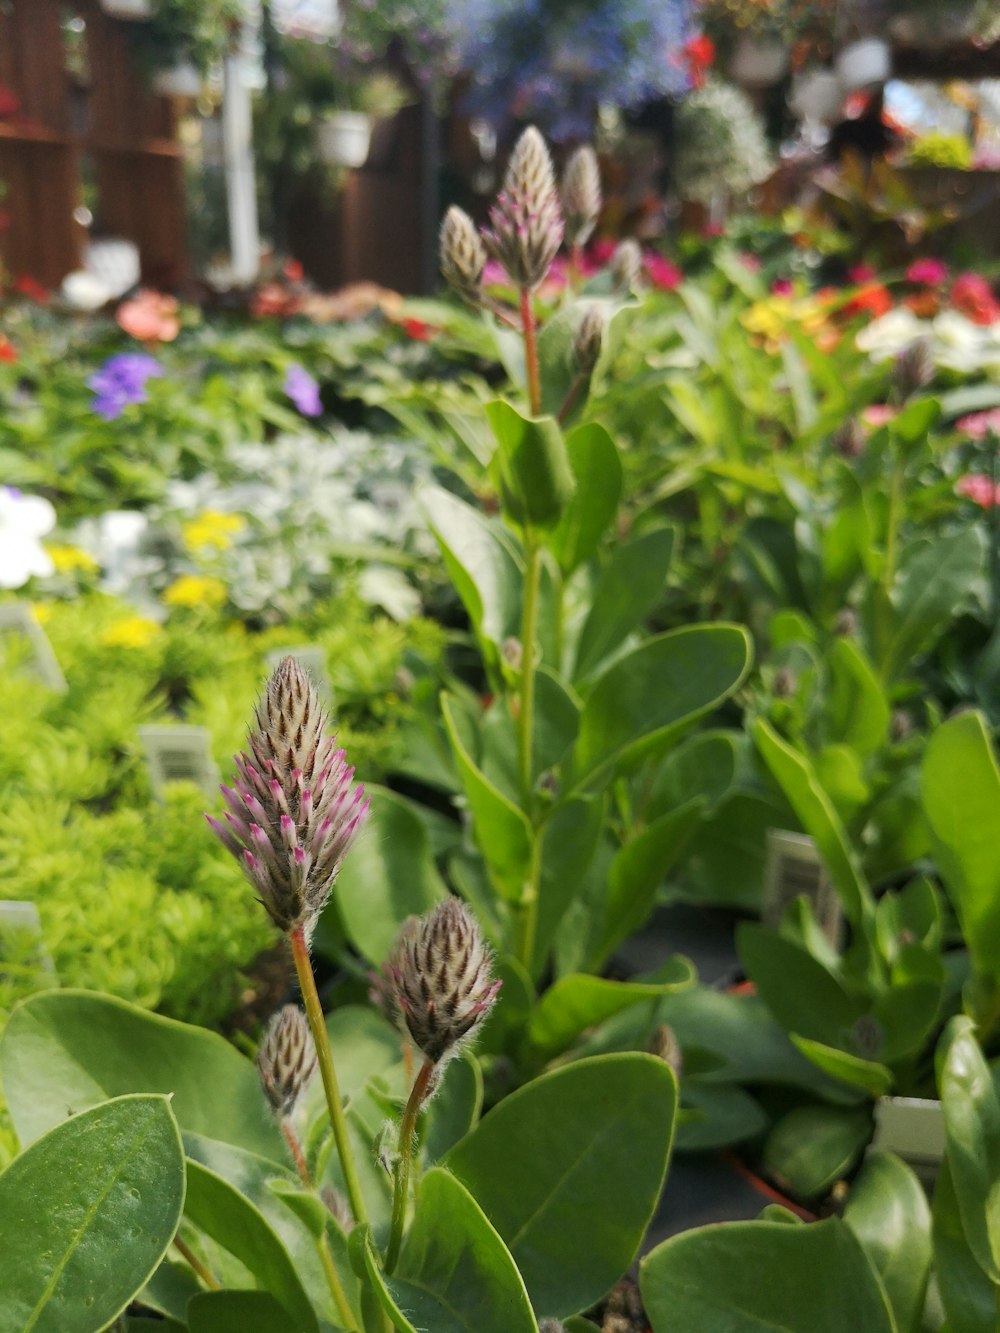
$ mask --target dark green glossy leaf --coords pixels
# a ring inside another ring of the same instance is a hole
[[[555,527],[566,510],[575,486],[561,429],[553,416],[524,418],[506,401],[496,400],[485,405],[485,412],[498,443],[491,469],[495,479],[505,515],[523,528],[547,531]]]
[[[445,1163],[469,1189],[507,1245],[521,1273],[537,1315],[558,1318],[589,1308],[625,1270],[634,1256],[660,1193],[671,1143],[676,1101],[676,1083],[668,1067],[654,1056],[621,1054],[582,1060],[541,1077],[502,1100],[451,1153]]]
[[[885,1065],[792,1033],[791,1040],[796,1047],[821,1070],[833,1077],[863,1089],[873,1097],[885,1095],[891,1090],[894,1081],[892,1071]]]
[[[847,1048],[856,1022],[864,1012],[864,1005],[847,991],[839,979],[805,949],[771,929],[755,923],[744,922],[737,928],[737,948],[745,969],[767,1007],[785,1029],[832,1047]]]
[[[935,1274],[943,1306],[947,1314],[950,1333],[980,1333],[993,1328],[1000,1300],[1000,1286],[995,1285],[976,1261],[966,1237],[948,1162],[944,1160],[938,1173],[933,1200],[933,1231]]]
[[[614,442],[604,427],[594,421],[574,429],[566,438],[566,449],[570,467],[576,482],[576,488],[567,505],[560,522],[550,536],[549,544],[564,574],[568,574],[596,552],[601,538],[614,519],[620,497],[622,484],[622,465]]]
[[[574,680],[591,677],[607,655],[619,649],[628,634],[640,626],[661,600],[674,545],[674,529],[660,528],[642,534],[616,550],[603,570],[595,588],[590,610],[582,628],[577,646]]]
[[[866,1109],[817,1105],[797,1107],[778,1120],[765,1142],[762,1159],[767,1176],[795,1198],[809,1200],[821,1197],[854,1166],[872,1133],[872,1116]]]
[[[299,1326],[278,1301],[266,1291],[242,1291],[227,1290],[218,1292],[206,1292],[193,1297],[188,1306],[188,1326],[191,1333],[251,1333],[298,1333]]]
[[[971,523],[955,534],[918,547],[903,562],[894,596],[894,622],[890,639],[879,664],[882,677],[887,681],[909,668],[911,662],[932,646],[955,616],[982,569],[985,556],[985,540],[979,526]]]
[[[756,1136],[766,1128],[767,1118],[759,1103],[740,1088],[725,1084],[701,1082],[693,1078],[684,1078],[681,1085],[681,1111],[677,1120],[676,1145],[677,1151],[705,1151],[735,1144]]]
[[[780,1333],[897,1333],[883,1290],[854,1233],[838,1218],[798,1228],[782,1222],[731,1223],[692,1230],[666,1241],[642,1261],[639,1286],[654,1333]]]
[[[0,1043],[0,1060],[6,1097],[20,1142],[27,1144],[71,1114],[108,1098],[134,1092],[172,1094],[171,1108],[181,1128],[228,1142],[280,1161],[284,1154],[279,1133],[265,1110],[255,1066],[217,1034],[155,1015],[111,996],[72,990],[52,990],[33,996],[13,1013]]]
[[[870,1153],[852,1184],[843,1218],[860,1240],[884,1286],[894,1313],[899,1333],[918,1333],[932,1260],[931,1215],[925,1191],[913,1171],[894,1155],[878,1151]]]
[[[0,1174],[0,1264],[0,1327],[9,1333],[93,1333],[117,1317],[158,1266],[178,1227],[184,1198],[184,1162],[177,1125],[164,1096],[126,1096],[100,1104],[65,1121],[36,1140]]]

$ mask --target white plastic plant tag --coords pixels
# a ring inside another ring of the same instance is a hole
[[[156,799],[164,800],[166,787],[171,783],[181,781],[194,783],[206,791],[214,793],[219,781],[219,773],[211,752],[211,738],[206,728],[193,726],[150,725],[139,729],[138,735],[145,749],[151,788]]]
[[[266,659],[268,671],[272,673],[284,658],[291,657],[296,661],[304,673],[309,677],[325,707],[329,709],[333,708],[333,690],[327,673],[325,652],[321,647],[314,645],[297,645],[278,648],[268,653]]]
[[[769,926],[777,927],[788,907],[800,896],[806,897],[823,932],[834,946],[839,945],[842,927],[842,917],[839,899],[824,869],[814,840],[807,835],[783,830],[772,829],[768,831],[763,920]]]
[[[55,973],[54,963],[45,946],[39,914],[35,902],[8,900],[0,902],[0,977],[4,972],[4,961],[9,952],[7,937],[11,935],[21,936],[31,942],[34,961],[32,965],[54,977]],[[19,950],[16,961],[21,962]]]
[[[23,670],[54,691],[63,692],[67,691],[67,684],[53,649],[31,606],[23,602],[14,602],[0,606],[0,658],[6,655],[6,643],[10,644],[20,656],[24,656]]]
[[[875,1105],[875,1133],[869,1150],[878,1149],[893,1152],[911,1166],[925,1185],[932,1185],[945,1152],[945,1134],[942,1107],[939,1100],[896,1096],[879,1098]]]

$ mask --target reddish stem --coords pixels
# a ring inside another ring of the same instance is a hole
[[[527,382],[530,409],[533,416],[538,416],[541,412],[541,393],[535,318],[529,289],[523,286],[520,290],[520,307],[521,321],[524,340]]]

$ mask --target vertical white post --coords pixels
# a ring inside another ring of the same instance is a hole
[[[225,59],[222,117],[227,200],[233,277],[239,285],[251,284],[258,276],[260,247],[258,226],[252,132],[251,96],[242,73],[242,60],[238,53]]]

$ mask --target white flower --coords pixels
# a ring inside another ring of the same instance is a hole
[[[101,308],[112,299],[112,292],[104,282],[91,273],[82,270],[71,273],[64,279],[61,290],[63,298],[68,304],[78,310],[90,312]]]
[[[899,307],[874,320],[856,335],[856,344],[859,350],[868,352],[874,362],[892,358],[915,341],[930,334],[932,327],[929,321],[920,320],[909,308]]]
[[[48,576],[54,572],[54,564],[39,539],[55,526],[56,516],[53,506],[45,498],[22,494],[14,488],[0,487],[0,588],[9,589],[22,587],[31,576]]]

